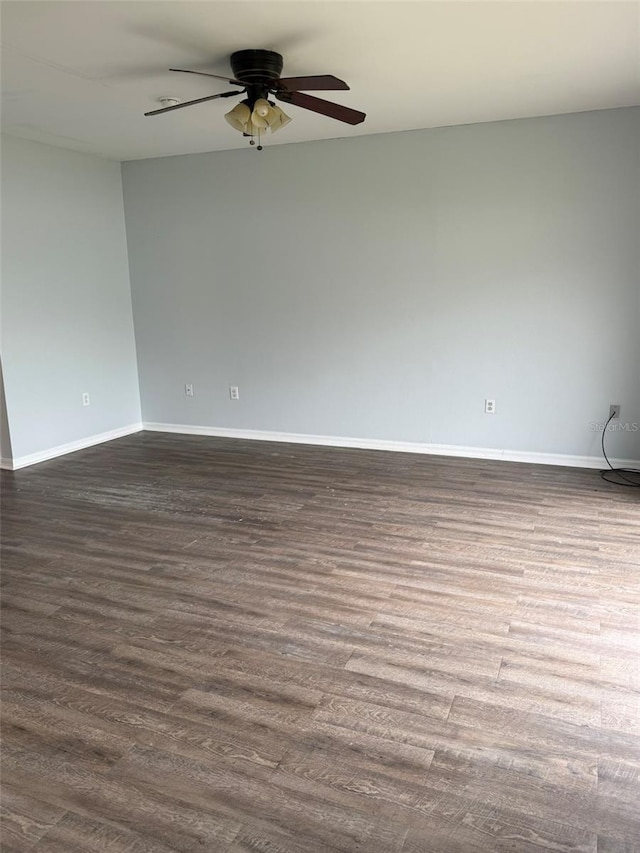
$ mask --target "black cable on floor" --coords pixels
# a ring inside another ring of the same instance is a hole
[[[601,439],[602,453],[609,467],[610,468],[599,471],[602,479],[611,484],[623,486],[640,488],[640,469],[632,468],[615,468],[611,463],[606,453],[605,446],[605,435],[608,427],[611,421],[615,416],[615,411],[610,416],[603,429]],[[618,479],[611,479],[615,477]]]

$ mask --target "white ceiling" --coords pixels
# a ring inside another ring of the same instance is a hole
[[[155,117],[143,117],[163,95],[188,100],[230,89],[227,84],[202,77],[169,73],[172,65],[229,74],[228,55],[246,47],[275,49],[285,55],[284,75],[331,73],[348,81],[351,92],[326,93],[327,98],[367,112],[365,124],[352,127],[292,106],[285,108],[294,120],[266,145],[640,104],[640,3],[621,0],[532,0],[414,2],[363,0],[234,0],[227,2],[180,0],[8,0],[2,3],[2,130],[15,135],[118,159],[131,159],[244,147],[247,142],[222,119],[235,99],[210,102]]]

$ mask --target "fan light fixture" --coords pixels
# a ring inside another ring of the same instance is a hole
[[[235,51],[230,58],[232,74],[223,76],[205,71],[172,68],[171,71],[213,78],[241,88],[206,96],[185,102],[179,102],[173,98],[160,99],[163,107],[146,112],[144,116],[153,116],[223,98],[247,96],[224,116],[233,128],[249,138],[249,144],[255,147],[257,138],[257,149],[262,150],[261,136],[268,131],[274,133],[292,121],[275,102],[267,99],[272,95],[276,100],[353,125],[361,124],[366,118],[365,113],[307,94],[307,91],[348,90],[349,86],[342,80],[330,74],[289,77],[281,77],[283,66],[283,57],[274,51],[261,49]]]
[[[254,102],[252,110],[250,101],[246,99],[239,103],[229,112],[225,116],[226,121],[236,130],[243,133],[243,135],[251,137],[250,144],[255,144],[253,137],[257,136],[260,143],[260,134],[269,130],[273,133],[288,124],[291,120],[280,107],[264,98],[259,98]],[[259,143],[258,149],[262,147]]]

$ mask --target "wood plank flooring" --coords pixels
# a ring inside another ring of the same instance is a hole
[[[640,849],[640,506],[638,492],[602,483],[596,471],[143,433],[3,476],[3,850],[42,853],[193,853],[487,853],[638,853]]]

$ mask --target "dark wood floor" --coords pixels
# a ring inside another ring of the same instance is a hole
[[[640,851],[640,697],[639,654],[640,505],[636,491],[607,485],[592,471],[479,461],[162,435],[146,433],[13,473],[4,473],[3,646],[4,851],[47,853],[209,851],[217,853],[474,853],[480,851],[627,853]]]

